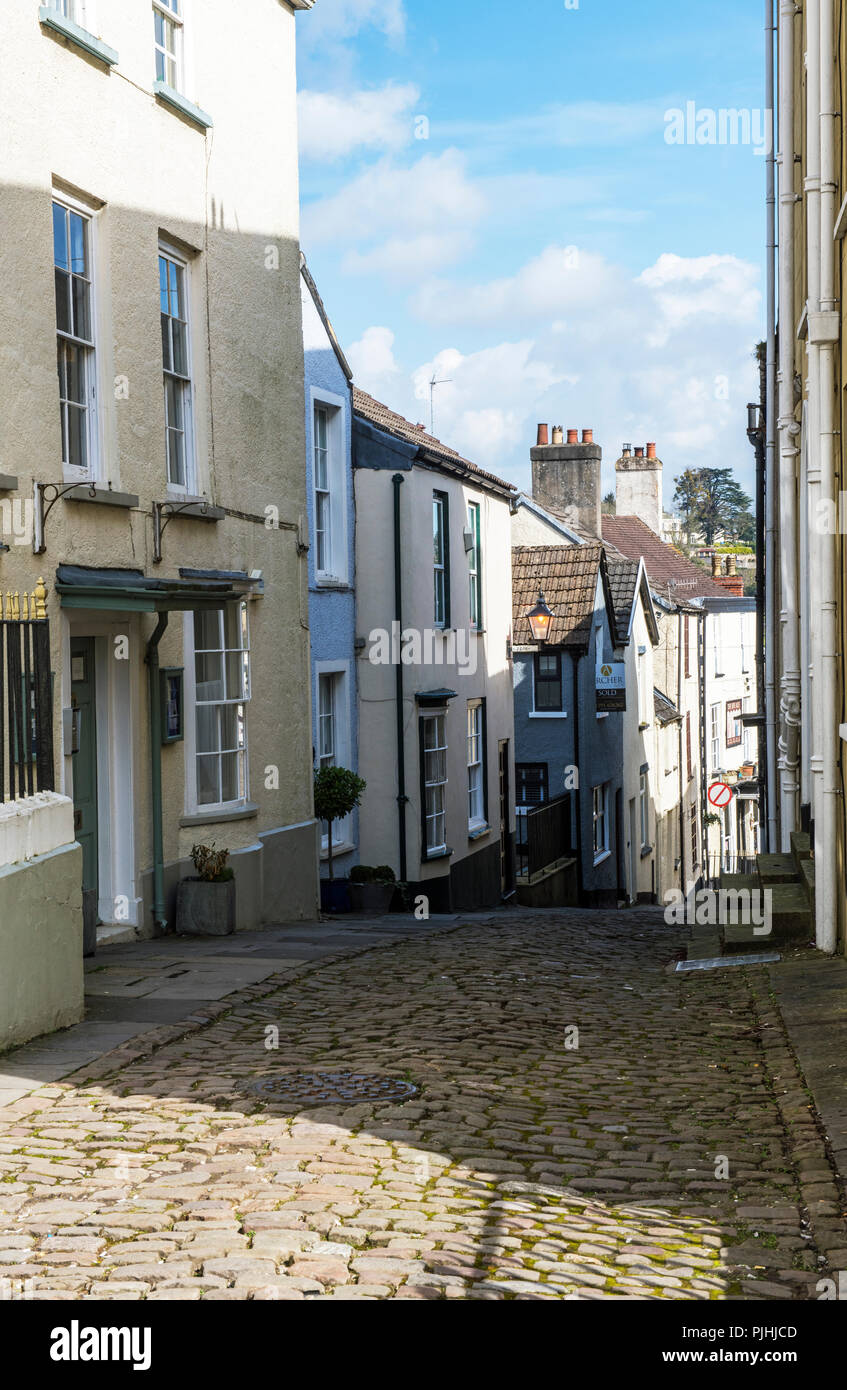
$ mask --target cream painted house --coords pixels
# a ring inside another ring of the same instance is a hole
[[[315,916],[317,898],[310,717],[295,65],[295,10],[311,8],[312,0],[242,0],[237,29],[250,61],[233,63],[233,6],[220,0],[5,0],[0,65],[0,238],[5,266],[0,288],[0,512],[7,551],[0,554],[0,588],[25,591],[44,576],[51,622],[57,791],[73,797],[88,926],[103,939],[173,930],[175,889],[197,841],[229,847],[236,876],[239,926]]]
[[[359,710],[359,771],[368,783],[359,815],[359,858],[365,865],[387,864],[431,912],[494,905],[513,889],[514,793],[513,787],[514,737],[511,650],[510,485],[484,471],[360,391],[354,390],[353,453],[356,517],[356,596]]]

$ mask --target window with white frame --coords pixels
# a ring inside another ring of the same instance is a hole
[[[650,707],[653,701],[653,694],[648,684],[647,653],[646,646],[639,646],[637,653],[637,668],[639,719],[639,726],[643,728],[648,727],[651,722],[650,713]]]
[[[711,756],[711,768],[712,772],[718,771],[720,767],[720,703],[711,704],[710,713],[710,734]]]
[[[63,17],[82,27],[86,18],[86,7],[85,0],[47,0],[47,7]]]
[[[468,524],[471,540],[471,547],[468,552],[469,572],[470,624],[473,629],[480,630],[482,626],[481,558],[481,511],[479,503],[469,502],[468,507]]]
[[[486,824],[484,761],[485,757],[485,710],[481,699],[468,702],[467,714],[468,813],[469,830],[477,829]]]
[[[314,494],[315,516],[315,564],[318,575],[332,573],[331,563],[333,534],[332,521],[332,500],[330,458],[330,408],[323,404],[317,404],[314,413]]]
[[[328,766],[346,766],[348,761],[348,711],[346,697],[346,672],[337,670],[319,671],[317,678],[317,733],[316,766],[320,768]],[[348,843],[351,836],[350,816],[333,822],[333,846]],[[328,847],[328,835],[322,833],[322,848],[325,852]]]
[[[447,763],[446,713],[431,713],[421,717],[422,776],[424,800],[423,809],[425,854],[429,856],[446,850],[446,809]]]
[[[251,696],[248,615],[246,602],[228,603],[223,610],[199,611],[194,612],[194,651],[196,802],[198,807],[218,807],[247,802],[249,792],[248,779],[247,707]]]
[[[175,91],[182,92],[184,85],[184,0],[153,0],[155,68],[156,80],[166,84]]]
[[[188,296],[188,268],[186,262],[162,245],[159,254],[160,312],[163,361],[166,459],[168,484],[172,489],[188,493],[195,487],[193,413]]]
[[[609,783],[593,787],[593,838],[595,862],[609,853]]]
[[[96,418],[96,373],[92,262],[92,218],[63,201],[54,198],[52,205],[58,372],[63,468],[72,474],[93,476],[96,470],[97,425]]]
[[[446,494],[439,492],[433,492],[433,565],[434,587],[434,626],[441,628],[448,628],[450,619],[449,606],[449,575],[448,502]]]
[[[648,770],[643,770],[640,775],[639,786],[639,804],[641,844],[643,849],[648,848],[650,843],[649,810],[649,785]]]

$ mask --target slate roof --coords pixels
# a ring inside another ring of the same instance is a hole
[[[534,642],[526,614],[537,603],[539,588],[543,590],[546,602],[554,614],[547,646],[587,648],[590,640],[598,572],[606,571],[602,545],[519,546],[512,549],[513,625],[514,642],[518,646],[531,646]]]
[[[656,718],[662,726],[666,726],[676,721],[680,721],[682,717],[678,707],[664,694],[654,687],[654,712]]]
[[[358,388],[353,387],[353,411],[382,430],[417,446],[436,461],[440,460],[476,475],[480,478],[512,493],[518,492],[515,486],[471,462],[430,434],[422,426],[414,425],[403,417]]]
[[[714,582],[704,569],[690,561],[672,546],[663,541],[638,516],[622,516],[602,515],[603,540],[632,561],[643,557],[651,587],[682,602],[696,597],[726,597],[726,591]]]
[[[639,561],[606,552],[606,557],[610,588],[615,616],[618,642],[623,642],[627,640],[639,569]]]

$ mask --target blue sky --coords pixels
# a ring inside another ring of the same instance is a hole
[[[604,449],[609,483],[621,443],[657,441],[669,502],[675,475],[688,466],[732,466],[751,491],[753,455],[745,438],[745,404],[757,390],[751,352],[762,331],[765,160],[751,144],[668,144],[665,114],[675,109],[751,111],[753,136],[762,129],[764,44],[761,0],[641,0],[580,0],[576,9],[559,0],[463,0],[320,0],[297,20],[304,250],[360,384],[411,418],[429,423],[429,378],[450,378],[435,394],[435,432],[477,462],[526,487],[536,421],[594,430]]]

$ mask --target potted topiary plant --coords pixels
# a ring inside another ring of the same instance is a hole
[[[315,815],[319,821],[326,822],[328,830],[328,879],[321,879],[321,909],[328,912],[345,912],[350,911],[349,880],[345,878],[335,880],[332,849],[332,827],[335,820],[345,819],[360,803],[361,797],[366,787],[365,781],[349,769],[335,766],[323,766],[315,773],[314,786]]]
[[[363,865],[357,865],[350,871],[350,895],[354,911],[362,911],[374,915],[385,915],[389,910],[397,886],[394,871],[390,866],[382,865],[374,867]]]
[[[233,869],[227,863],[229,853],[228,849],[215,850],[214,842],[210,845],[193,845],[191,856],[197,875],[182,878],[177,886],[176,903],[176,931],[181,934],[218,936],[232,934],[235,928],[236,888]]]

